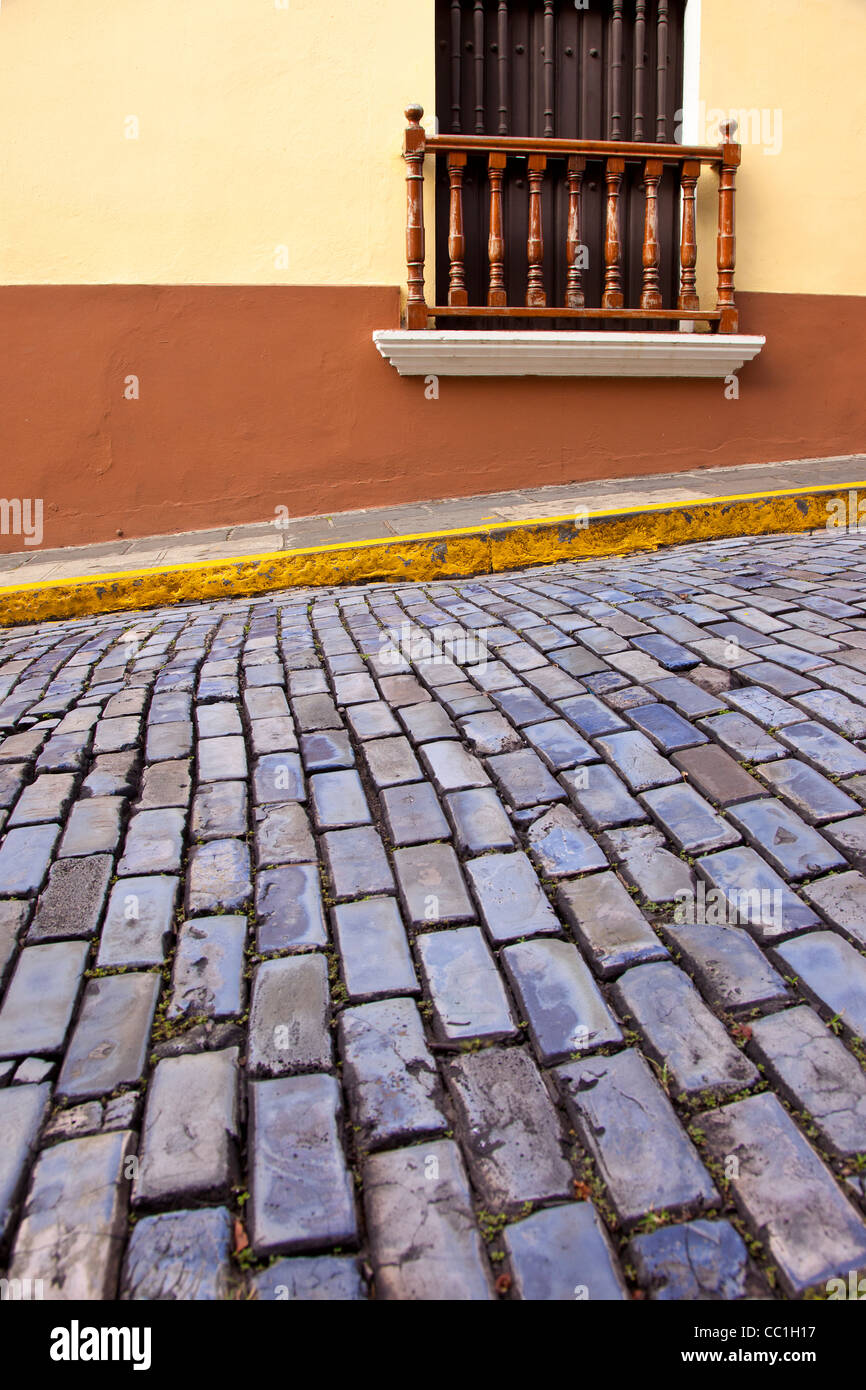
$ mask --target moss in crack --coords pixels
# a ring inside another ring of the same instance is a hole
[[[476,1213],[479,1227],[484,1240],[489,1243],[498,1238],[507,1224],[508,1218],[504,1213],[492,1213],[483,1208]]]
[[[157,1043],[167,1041],[183,1034],[195,1027],[205,1024],[209,1021],[209,1016],[205,1014],[196,1014],[184,1015],[176,1019],[167,1019],[164,1008],[158,1014],[154,1021],[152,1036],[152,1041]]]

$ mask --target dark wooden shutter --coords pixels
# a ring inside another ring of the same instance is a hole
[[[578,9],[573,0],[436,0],[436,102],[439,133],[450,133],[673,142],[682,104],[684,0],[591,0],[588,9]],[[469,156],[464,181],[464,216],[466,239],[466,278],[470,303],[484,303],[487,289],[488,188],[485,156]],[[543,187],[544,281],[549,306],[565,304],[567,189],[564,160],[550,160]],[[505,186],[506,278],[509,305],[522,305],[526,289],[528,186],[516,160],[511,160]],[[583,276],[587,306],[600,305],[602,292],[605,201],[601,163],[589,163],[583,189],[583,243],[588,247],[589,265]],[[627,164],[622,201],[626,305],[639,303],[644,204],[640,167]],[[659,191],[659,227],[662,250],[661,283],[664,308],[676,307],[679,206],[675,169],[666,168]],[[448,174],[442,159],[437,170],[436,215],[437,284],[447,285]],[[534,322],[537,328],[575,327],[573,320]],[[460,320],[461,326],[493,326],[490,320]],[[663,323],[642,323],[643,328],[672,327]],[[599,327],[598,322],[583,320],[581,327]]]

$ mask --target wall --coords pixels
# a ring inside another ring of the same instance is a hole
[[[401,143],[405,105],[418,100],[433,114],[433,5],[426,0],[289,0],[285,10],[270,0],[5,0],[0,11],[0,182],[0,283],[67,283],[394,284],[402,275],[404,195]],[[288,265],[277,269],[274,251],[281,245],[288,249]],[[138,139],[125,138],[130,115],[139,121]]]
[[[782,146],[777,156],[747,144],[738,183],[738,288],[743,330],[767,333],[766,352],[743,373],[740,401],[726,402],[720,382],[447,381],[438,402],[425,402],[420,381],[400,380],[369,342],[374,328],[397,326],[404,262],[403,107],[418,99],[433,118],[434,52],[432,0],[290,0],[286,10],[269,0],[88,0],[4,0],[0,13],[0,314],[0,414],[5,446],[0,495],[44,498],[48,546],[267,518],[279,504],[295,515],[518,486],[866,450],[866,410],[856,373],[866,334],[866,260],[861,253],[866,197],[861,168],[866,104],[858,73],[866,51],[866,3],[849,0],[701,0],[700,93],[705,108],[782,110]],[[714,292],[715,197],[707,184],[702,203],[702,275]],[[134,373],[141,398],[127,401],[123,383]],[[125,139],[130,115],[139,121],[138,139]],[[19,548],[18,538],[0,536],[0,548]]]
[[[857,0],[702,0],[700,94],[706,110],[718,109],[757,112],[770,139],[781,130],[780,153],[765,153],[765,146],[743,140],[743,158],[737,181],[737,289],[768,293],[866,294],[866,257],[862,254],[866,215],[866,180],[862,176],[866,138],[866,84],[862,81],[866,53],[866,2]],[[708,198],[699,229],[712,260],[716,210],[715,201]],[[772,120],[781,111],[781,126]]]
[[[743,295],[743,327],[766,332],[769,346],[742,374],[739,401],[726,400],[721,381],[441,378],[439,400],[425,400],[423,378],[400,378],[369,343],[374,328],[397,319],[397,288],[73,287],[0,287],[0,407],[6,456],[23,465],[24,495],[44,498],[46,547],[124,535],[133,536],[273,517],[279,505],[299,515],[569,481],[856,452],[866,439],[866,410],[859,378],[866,351],[866,299],[840,297]],[[122,383],[131,370],[140,377],[140,399],[125,400]],[[15,537],[0,537],[0,548],[22,549]]]

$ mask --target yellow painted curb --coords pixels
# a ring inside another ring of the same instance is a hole
[[[0,587],[0,626],[71,618],[98,613],[149,608],[177,603],[249,596],[282,589],[382,581],[399,583],[463,577],[575,559],[594,558],[710,539],[825,529],[828,523],[828,499],[847,501],[848,492],[866,487],[861,481],[820,488],[812,487],[676,503],[661,503],[573,515],[344,544],[334,544],[235,559],[197,562],[76,579],[64,579]]]

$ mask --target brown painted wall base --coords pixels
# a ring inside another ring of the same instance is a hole
[[[441,378],[439,400],[425,400],[423,378],[399,378],[371,344],[372,330],[399,326],[396,288],[73,286],[0,286],[0,429],[4,446],[0,496],[44,499],[46,547],[266,520],[282,505],[294,516],[548,484],[858,452],[866,450],[866,400],[859,380],[866,355],[866,297],[740,295],[741,331],[767,335],[762,357],[742,371],[739,401],[726,401],[722,381]],[[124,398],[125,380],[138,377],[139,400]],[[0,550],[22,549],[20,537],[0,536]]]

